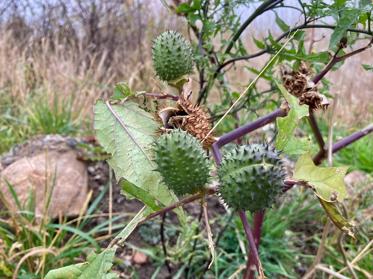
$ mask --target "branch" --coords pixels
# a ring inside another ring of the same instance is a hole
[[[157,99],[169,99],[174,101],[178,101],[179,97],[178,96],[164,93],[157,93],[149,92],[151,93],[145,92],[141,92],[143,93],[140,93],[136,96],[140,96],[142,95],[146,97],[151,97]]]
[[[202,192],[189,196],[167,207],[165,207],[159,210],[148,215],[141,223],[142,223],[155,217],[170,211],[178,207],[183,206],[192,202],[196,200],[200,199],[205,195],[212,195],[216,193],[217,189],[215,188],[207,188],[204,193]]]
[[[264,54],[271,53],[275,50],[270,47],[267,47],[267,48],[251,55],[236,57],[226,61],[219,66],[216,70],[216,75],[225,67],[230,64],[239,61],[252,59],[260,56]],[[317,24],[307,25],[307,23],[303,24],[295,27],[285,32],[281,35],[274,41],[278,42],[282,40],[282,39],[286,37],[291,33],[297,31],[295,30],[310,29],[334,29],[338,26],[333,25],[329,25]],[[373,32],[369,30],[365,30],[350,28],[346,30],[349,32],[365,34],[372,36],[373,36]]]
[[[163,208],[157,211],[150,214],[139,223],[143,223],[158,216],[171,211],[178,207],[183,206],[190,203],[202,198],[205,194],[207,196],[216,194],[218,190],[217,187],[213,187],[205,189],[205,192],[200,192],[196,194],[192,195],[180,200],[177,202],[169,206]],[[291,187],[295,185],[300,183],[299,181],[291,179],[285,179],[284,181],[285,187]]]
[[[325,150],[325,142],[323,138],[320,130],[318,126],[313,112],[311,108],[309,111],[309,115],[308,117],[309,123],[314,134],[317,142],[319,146],[320,150]]]
[[[253,20],[266,11],[270,9],[276,5],[282,2],[284,0],[267,0],[267,1],[261,4],[246,20],[237,31],[230,40],[230,42],[225,51],[224,54],[229,54],[234,45],[234,44],[240,37],[243,32],[250,24]]]
[[[335,153],[341,149],[349,145],[363,137],[373,132],[373,123],[368,126],[367,127],[344,138],[334,144],[333,145],[332,149],[332,153]],[[322,160],[326,157],[327,151],[328,150],[320,150],[317,154],[313,159],[314,163],[316,164],[320,164]]]
[[[222,146],[235,140],[245,135],[250,132],[262,127],[267,124],[272,122],[278,117],[283,117],[287,115],[288,111],[288,107],[284,106],[276,110],[271,113],[264,116],[256,120],[238,128],[224,135],[217,140],[216,144],[218,147],[222,147]]]
[[[371,47],[373,43],[373,35],[369,43],[365,46],[356,50],[350,52],[341,56],[338,56],[338,54],[341,49],[341,47],[339,47],[337,51],[331,60],[323,70],[317,75],[313,78],[313,82],[316,84],[332,69],[334,65],[352,56],[360,53]]]

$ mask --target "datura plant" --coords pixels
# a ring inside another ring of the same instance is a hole
[[[246,213],[263,214],[265,210],[276,207],[276,199],[296,185],[307,187],[313,191],[316,199],[320,201],[328,216],[342,232],[353,236],[353,225],[340,213],[338,205],[347,196],[343,178],[347,169],[343,168],[317,166],[325,156],[325,149],[315,158],[310,157],[310,150],[305,142],[294,136],[294,132],[301,119],[308,118],[317,136],[318,129],[313,116],[314,111],[328,109],[328,99],[317,91],[317,80],[313,80],[305,62],[298,65],[298,70],[286,69],[282,70],[282,77],[274,81],[278,92],[282,95],[283,104],[275,111],[219,137],[215,136],[215,128],[220,122],[214,122],[205,108],[193,103],[194,95],[188,82],[193,71],[193,54],[191,44],[177,31],[166,31],[155,38],[152,49],[154,69],[157,77],[163,82],[176,89],[176,94],[163,93],[157,94],[135,93],[124,83],[117,85],[113,98],[104,101],[100,99],[95,106],[95,129],[98,141],[111,156],[108,161],[125,195],[140,200],[145,206],[124,229],[115,237],[106,250],[84,264],[70,267],[78,276],[71,278],[115,278],[114,274],[109,271],[116,250],[142,221],[161,215],[174,209],[182,226],[188,225],[188,220],[182,206],[198,199],[202,201],[205,224],[212,261],[209,266],[214,263],[214,243],[208,221],[206,200],[208,196],[217,195],[228,211],[236,212],[240,215],[248,242],[250,254],[244,279],[249,278],[254,271],[259,278],[264,278],[265,274],[260,261],[254,239],[259,239],[260,235],[254,235],[247,221]],[[244,135],[276,120],[277,134],[275,141],[236,145],[232,150],[221,155],[220,148],[229,143],[235,142]],[[284,164],[284,158],[289,157],[294,158],[298,157],[293,174],[287,173]],[[62,270],[51,271],[46,278],[50,279],[66,271],[66,267]],[[357,138],[344,139],[343,145],[347,145]],[[280,48],[268,65],[282,52]],[[256,234],[260,233],[260,228],[253,228]],[[265,67],[259,76],[265,73]],[[256,266],[255,271],[249,266]],[[215,167],[211,162],[215,160]]]

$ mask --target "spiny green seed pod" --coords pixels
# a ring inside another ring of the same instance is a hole
[[[155,71],[157,75],[161,80],[166,81],[172,81],[180,79],[183,76],[192,73],[193,68],[192,49],[188,41],[179,33],[175,31],[166,31],[160,35],[154,40],[152,49],[153,63]]]
[[[240,146],[226,154],[223,158],[220,168],[218,170],[218,174],[220,183],[219,190],[219,194],[228,206],[236,210],[247,210],[254,212],[270,207],[274,202],[276,198],[281,192],[283,188],[283,182],[286,174],[282,161],[279,156],[279,152],[272,147],[265,144],[250,144],[252,145]]]
[[[155,153],[155,161],[157,165],[157,170],[161,175],[166,185],[178,195],[192,194],[202,190],[205,185],[208,181],[210,177],[209,170],[210,172],[208,158],[199,141],[191,135],[184,131],[180,130],[174,130],[167,134],[164,134],[156,141],[154,149]]]

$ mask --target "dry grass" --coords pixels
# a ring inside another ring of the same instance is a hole
[[[52,102],[54,96],[72,100],[73,112],[76,117],[91,118],[92,106],[96,99],[110,93],[115,83],[123,80],[128,81],[131,87],[138,90],[158,90],[160,84],[156,80],[151,66],[150,51],[151,40],[155,35],[168,28],[182,29],[184,25],[181,19],[170,15],[166,10],[158,7],[158,9],[143,9],[142,14],[143,26],[140,30],[135,24],[129,24],[127,30],[124,26],[116,32],[125,32],[125,35],[119,34],[121,38],[128,38],[118,44],[109,48],[102,47],[99,51],[92,51],[88,48],[84,38],[79,38],[72,44],[66,42],[67,38],[59,35],[37,38],[31,37],[19,44],[19,38],[15,38],[11,28],[0,28],[0,93],[11,98],[11,103],[27,108],[29,103],[34,96],[42,95]],[[373,100],[373,91],[372,74],[363,70],[361,64],[373,60],[373,50],[369,50],[364,53],[352,58],[336,72],[328,74],[334,84],[331,88],[331,95],[340,94],[339,107],[337,113],[341,125],[362,125],[372,120],[373,107],[369,100]],[[243,68],[244,63],[238,63],[230,75],[234,90],[241,91],[253,75]],[[248,65],[260,68],[269,59],[265,55],[251,61]],[[251,38],[247,34],[248,53],[256,51]],[[137,21],[136,14],[127,21]],[[315,46],[322,49],[323,42]],[[128,5],[134,5],[132,1],[128,1]],[[136,40],[137,36],[141,36],[141,40]]]

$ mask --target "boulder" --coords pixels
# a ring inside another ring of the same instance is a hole
[[[49,217],[54,218],[61,216],[75,216],[79,214],[88,197],[88,179],[87,168],[85,164],[77,159],[77,151],[71,148],[58,149],[52,148],[38,151],[29,156],[17,156],[13,162],[2,169],[0,175],[0,189],[4,198],[0,203],[11,210],[18,211],[16,203],[9,190],[8,184],[12,185],[18,197],[21,207],[25,205],[31,193],[33,193],[35,200],[35,214],[39,217],[47,213]]]

